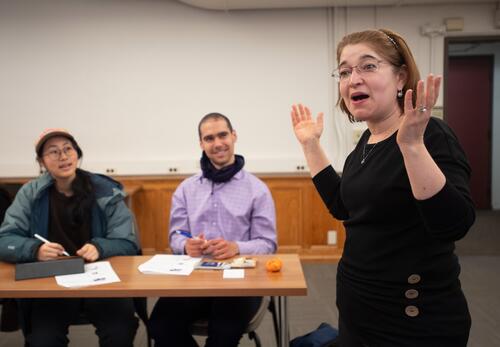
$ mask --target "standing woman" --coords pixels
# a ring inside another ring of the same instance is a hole
[[[441,77],[428,76],[426,82],[422,81],[408,45],[400,35],[389,30],[369,30],[346,35],[337,47],[338,69],[334,72],[339,84],[339,105],[351,121],[365,121],[368,126],[355,148],[347,157],[341,177],[332,168],[319,142],[323,127],[323,113],[313,120],[310,110],[302,105],[293,105],[291,115],[295,135],[301,144],[316,187],[331,214],[344,222],[347,234],[343,254],[337,269],[337,304],[339,312],[339,341],[341,347],[368,346],[461,347],[467,344],[471,322],[467,304],[458,279],[460,268],[453,244],[465,235],[474,222],[475,214],[468,187],[470,168],[456,136],[444,122],[430,116],[437,99]]]
[[[138,251],[132,216],[124,201],[124,194],[119,183],[108,177],[87,172],[77,168],[82,152],[73,136],[64,129],[49,129],[42,133],[36,144],[37,161],[45,171],[41,176],[25,184],[17,194],[13,203],[6,213],[4,221],[0,229],[0,260],[15,263],[52,260],[62,255],[65,251],[72,255],[81,256],[87,263],[118,255],[136,255]],[[133,346],[133,341],[138,325],[132,298],[104,298],[88,299],[56,298],[54,299],[33,299],[21,300],[24,324],[23,328],[29,346],[67,346],[68,342],[67,334],[69,325],[78,318],[82,310],[96,328],[100,346]],[[52,242],[43,243],[33,236],[39,234]]]

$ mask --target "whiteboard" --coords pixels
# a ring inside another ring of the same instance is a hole
[[[314,112],[325,111],[327,122],[334,123],[331,119],[336,96],[330,74],[332,66],[326,9],[224,12],[201,10],[171,1],[45,1],[19,2],[11,1],[0,4],[0,177],[30,176],[38,174],[33,143],[44,128],[63,127],[73,133],[84,152],[83,168],[98,172],[112,171],[118,175],[172,174],[188,174],[198,171],[201,152],[198,140],[197,125],[202,116],[210,112],[221,112],[230,118],[238,135],[235,151],[246,158],[246,169],[255,172],[294,172],[305,163],[301,149],[292,132],[289,115],[291,104],[301,102],[309,105]],[[328,155],[333,151],[333,126],[326,126],[322,141]]]

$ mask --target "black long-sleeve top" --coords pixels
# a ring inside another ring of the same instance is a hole
[[[344,221],[346,236],[343,255],[338,267],[338,280],[344,282],[368,305],[379,309],[394,317],[388,323],[393,323],[400,313],[404,317],[404,305],[413,304],[420,305],[420,314],[425,314],[425,305],[431,303],[436,304],[435,298],[441,295],[443,290],[456,287],[460,267],[454,252],[454,242],[464,236],[474,222],[475,214],[468,186],[470,168],[456,137],[448,126],[439,119],[431,118],[424,135],[424,142],[430,154],[446,177],[446,184],[439,192],[429,199],[418,201],[413,196],[401,153],[396,142],[396,133],[372,147],[366,144],[370,135],[369,129],[364,133],[356,147],[346,160],[341,178],[330,165],[315,176],[313,181],[324,202],[333,216]],[[404,291],[410,288],[419,290],[419,298],[413,301],[405,298]],[[410,284],[410,276],[417,274],[419,283]],[[341,316],[352,314],[341,310],[343,303],[338,303]],[[442,311],[446,312],[446,301]],[[364,153],[365,163],[361,164]]]

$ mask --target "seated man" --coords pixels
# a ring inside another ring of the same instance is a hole
[[[198,127],[200,145],[203,151],[201,162],[202,172],[187,179],[181,183],[173,195],[169,231],[170,246],[176,254],[187,254],[194,257],[211,257],[215,259],[226,259],[239,254],[267,254],[276,252],[275,210],[271,194],[266,185],[255,176],[243,170],[244,157],[234,154],[234,147],[237,137],[228,118],[219,113],[211,113],[202,118]],[[189,331],[191,323],[201,318],[209,320],[207,347],[232,347],[237,346],[246,326],[258,309],[262,298],[252,297],[216,297],[212,298],[160,298],[155,306],[150,319],[151,333],[157,346],[198,346]]]

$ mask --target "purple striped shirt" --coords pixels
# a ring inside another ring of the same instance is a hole
[[[269,189],[259,178],[241,169],[230,181],[217,184],[203,177],[201,173],[189,177],[180,184],[173,195],[170,215],[169,238],[170,246],[175,254],[183,254],[186,237],[175,233],[176,229],[186,231],[196,236],[203,232],[207,240],[218,238],[237,242],[241,254],[263,254],[274,253],[277,247],[276,236],[276,223],[274,203]]]

